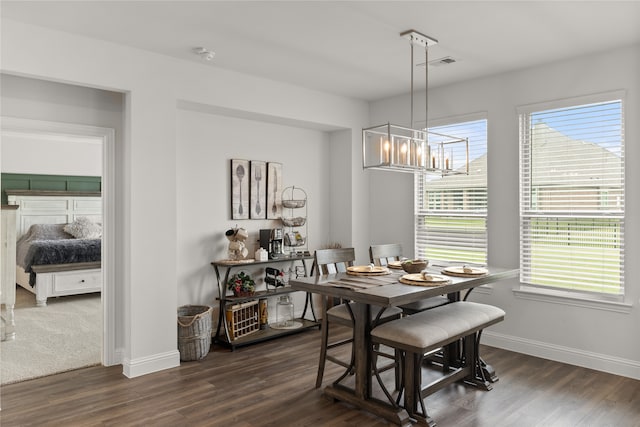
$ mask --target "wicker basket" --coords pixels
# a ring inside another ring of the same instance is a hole
[[[178,308],[178,344],[181,361],[190,361],[202,359],[207,355],[210,349],[211,343],[212,308],[208,306],[196,305],[186,305]]]

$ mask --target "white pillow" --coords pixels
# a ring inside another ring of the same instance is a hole
[[[72,223],[68,224],[64,227],[64,231],[70,234],[78,239],[96,239],[101,238],[102,233],[102,229],[101,225],[94,223],[89,219],[85,217],[78,217]]]

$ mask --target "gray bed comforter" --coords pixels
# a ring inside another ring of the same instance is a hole
[[[35,265],[58,264],[101,261],[101,239],[77,239],[62,230],[66,224],[36,224],[31,226],[27,232],[17,241],[17,262],[30,276],[29,284],[35,286],[35,275],[31,267]]]

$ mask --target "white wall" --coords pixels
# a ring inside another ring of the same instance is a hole
[[[300,128],[339,131],[339,136],[331,139],[331,154],[337,142],[349,148],[340,151],[342,156],[336,164],[348,165],[357,161],[353,156],[360,144],[359,130],[367,124],[368,110],[366,103],[228,71],[206,64],[176,60],[140,50],[2,19],[1,34],[2,72],[125,93],[125,112],[123,138],[116,148],[116,281],[121,298],[116,315],[124,321],[117,335],[122,347],[124,373],[131,377],[175,366],[180,362],[177,347],[176,308],[190,296],[211,296],[196,290],[179,291],[179,281],[188,275],[192,264],[183,265],[182,244],[189,244],[199,232],[203,239],[212,238],[230,224],[211,224],[198,231],[180,223],[191,220],[179,204],[183,202],[181,184],[188,160],[179,144],[191,142],[177,139],[176,135],[184,136],[183,122],[189,115],[178,112],[177,105],[196,105],[207,111],[229,117],[247,118]],[[328,204],[329,218],[343,216],[352,222],[344,241],[362,240],[367,233],[366,223],[352,220],[354,212],[366,211],[366,195],[357,186],[366,185],[362,171],[349,171],[344,181],[329,180],[329,189],[318,186],[319,199],[329,194],[337,200],[352,203]],[[304,186],[306,170],[297,178],[298,169],[287,159],[286,179]],[[204,197],[218,198],[216,194],[208,193],[188,202],[197,211]],[[327,224],[328,220],[321,211],[309,224]],[[313,145],[326,137],[315,134],[311,139]],[[311,242],[320,242],[326,233],[311,237]],[[200,256],[208,265],[199,267],[203,273],[209,268],[207,256]],[[303,153],[292,152],[287,158],[302,157]],[[241,148],[249,159],[249,144]],[[329,240],[336,240],[332,230],[329,226]],[[318,183],[312,177],[308,185],[312,187]],[[204,170],[199,169],[207,179],[209,166]],[[286,130],[288,137],[300,130]],[[219,199],[222,205],[229,199],[224,196]],[[360,195],[352,202],[351,192]],[[198,118],[198,127],[207,120]],[[273,142],[273,128],[268,131]],[[293,143],[281,146],[288,149]],[[205,202],[203,209],[211,208]]]
[[[122,93],[112,92],[9,75],[4,74],[0,80],[2,99],[1,110],[3,116],[91,125],[116,129],[116,137],[121,138],[124,101]],[[74,136],[28,135],[21,133],[8,134],[3,131],[1,149],[1,170],[5,173],[24,173],[79,176],[100,176],[102,172],[102,147],[99,139],[83,138]]]
[[[18,135],[9,135],[3,134],[0,155],[1,163],[0,168],[3,173],[60,175],[73,176],[102,176],[102,145],[100,140],[85,138],[80,139],[64,138],[53,138]]]
[[[434,89],[429,92],[429,114],[433,120],[479,112],[488,112],[488,165],[489,205],[488,212],[489,264],[517,268],[519,264],[518,173],[519,151],[516,106],[622,89],[626,91],[626,222],[625,306],[598,305],[594,308],[583,302],[564,300],[533,300],[520,298],[511,290],[519,287],[518,281],[497,283],[490,294],[476,294],[475,299],[501,306],[507,313],[506,320],[485,333],[482,338],[486,343],[518,351],[633,377],[640,378],[640,341],[637,334],[640,321],[640,272],[634,267],[640,251],[640,171],[635,166],[640,159],[640,146],[636,143],[640,138],[639,121],[640,111],[640,49],[636,46],[610,52]],[[384,241],[390,237],[383,225],[398,212],[397,205],[412,206],[412,189],[405,178],[399,175],[387,177],[380,174],[372,177],[371,218],[371,239]],[[383,122],[408,115],[409,102],[407,97],[381,101],[372,105],[372,122]],[[413,242],[413,223],[407,222],[406,227],[396,227],[397,241]],[[395,194],[393,205],[372,195],[379,191],[393,192],[400,188],[408,188],[402,195]]]
[[[266,228],[283,228],[280,220],[232,220],[230,214],[230,158],[282,163],[283,187],[295,186],[307,192],[308,242],[311,251],[326,244],[328,239],[329,219],[329,164],[328,137],[326,132],[179,109],[177,117],[177,203],[178,239],[177,243],[178,265],[177,277],[178,289],[178,304],[201,304],[214,305],[219,294],[211,261],[227,258],[228,241],[224,234],[227,229],[237,226],[245,228],[249,233],[247,244],[251,257],[258,247],[259,230]],[[264,268],[245,268],[260,284],[264,275]],[[301,313],[304,303],[304,294],[295,293],[294,304],[297,313]],[[269,302],[270,312],[275,308],[275,300]],[[286,268],[288,264],[280,264],[275,268]]]

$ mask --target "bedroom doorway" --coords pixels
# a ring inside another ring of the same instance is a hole
[[[122,363],[118,359],[115,346],[114,281],[114,247],[115,225],[114,169],[115,159],[115,131],[111,128],[6,117],[2,117],[2,133],[3,139],[8,136],[15,138],[30,138],[40,140],[52,139],[63,140],[72,140],[77,143],[98,144],[100,148],[101,175],[102,219],[103,230],[102,241],[102,268],[101,275],[103,284],[98,303],[98,314],[101,326],[100,349],[100,362],[107,366]],[[86,306],[96,302],[89,302],[73,297]],[[24,294],[18,293],[18,299],[24,298]],[[32,309],[39,310],[40,306]],[[16,300],[17,306],[21,302]]]

